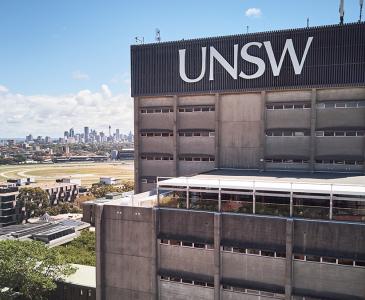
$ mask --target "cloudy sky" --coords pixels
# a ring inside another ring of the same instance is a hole
[[[58,137],[73,126],[78,133],[86,126],[106,131],[110,123],[113,129],[120,128],[122,132],[127,132],[133,128],[132,113],[133,102],[130,96],[130,45],[135,43],[135,36],[144,37],[146,42],[154,41],[155,29],[160,28],[162,41],[242,33],[253,32],[306,26],[307,16],[312,26],[338,23],[338,0],[280,0],[276,1],[264,0],[186,0],[182,1],[160,0],[140,0],[136,1],[122,0],[69,0],[55,1],[33,0],[0,0],[0,137],[23,137],[28,134]],[[359,11],[358,0],[346,0],[345,5],[345,21],[353,22],[358,20]]]

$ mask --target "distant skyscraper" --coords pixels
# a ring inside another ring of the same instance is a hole
[[[26,142],[29,142],[33,140],[33,138],[32,134],[28,134],[30,135],[26,136]]]
[[[119,129],[116,129],[116,140],[119,141],[120,139],[120,133]]]
[[[111,137],[111,125],[109,125],[109,137]]]
[[[84,135],[85,143],[89,142],[89,127],[84,127]]]
[[[64,132],[64,137],[67,139],[69,136],[69,132],[67,131]]]
[[[74,134],[74,130],[72,127],[69,131],[69,135],[70,137],[74,137],[75,133]]]

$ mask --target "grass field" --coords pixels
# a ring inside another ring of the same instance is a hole
[[[82,185],[90,185],[93,183],[99,182],[99,178],[103,176],[111,176],[123,180],[133,180],[133,167],[134,169],[133,161],[121,161],[123,162],[103,163],[76,163],[54,164],[25,165],[7,166],[0,166],[0,182],[5,181],[11,178],[15,178],[34,177],[37,182],[54,182],[57,178],[67,177],[80,178]]]

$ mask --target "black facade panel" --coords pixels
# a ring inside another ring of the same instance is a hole
[[[131,60],[132,96],[150,96],[184,94],[199,94],[261,90],[262,89],[272,89],[348,86],[363,86],[365,82],[365,23],[355,23],[357,24],[338,25],[278,31],[202,39],[131,46]],[[234,45],[238,43],[238,75],[242,71],[248,75],[254,74],[258,69],[257,65],[242,59],[241,54],[242,47],[249,42],[257,42],[262,43],[262,47],[252,46],[248,48],[248,54],[262,59],[265,63],[266,68],[262,76],[254,79],[234,78],[214,59],[214,80],[209,80],[210,64],[210,47],[213,46],[232,67],[234,60]],[[279,62],[287,39],[292,39],[296,55],[300,64],[309,37],[313,37],[301,73],[296,76],[288,51],[286,53],[279,76],[274,77],[268,55],[263,42],[270,40],[276,62]],[[188,78],[197,78],[201,71],[202,47],[206,47],[206,68],[205,75],[199,82],[187,83],[181,79],[179,71],[179,49],[186,49],[186,74]]]

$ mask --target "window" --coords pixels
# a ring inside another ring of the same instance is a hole
[[[140,114],[146,114],[163,113],[168,113],[173,112],[173,108],[160,107],[152,108],[154,107],[150,107],[148,108],[141,108],[140,112],[142,113]]]
[[[184,107],[180,107],[178,108],[178,112],[183,113],[185,113],[190,112],[188,113],[195,112],[204,112],[215,111],[215,107],[213,106],[207,105],[209,106],[198,106]]]

